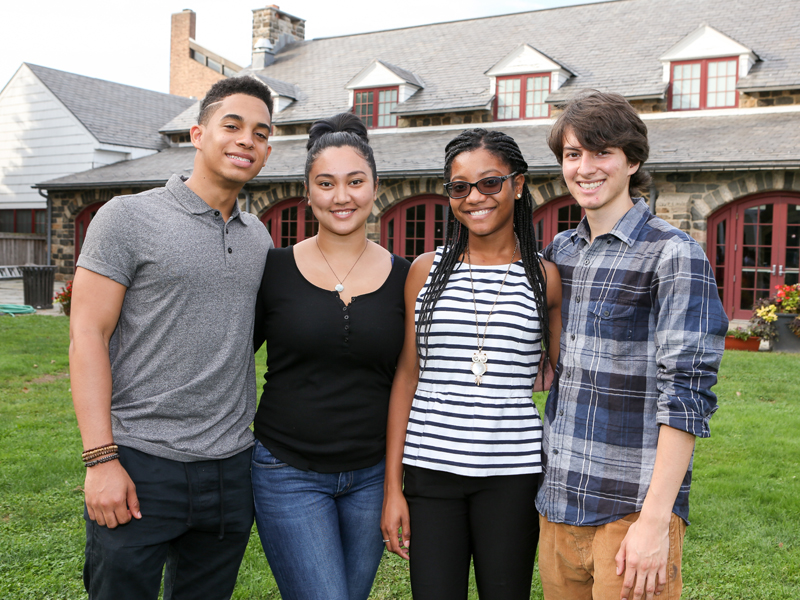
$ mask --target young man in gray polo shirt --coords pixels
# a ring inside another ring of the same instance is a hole
[[[186,181],[174,175],[164,188],[112,199],[100,210],[89,228],[75,273],[70,334],[70,367],[73,398],[84,447],[87,538],[84,580],[90,599],[157,599],[164,570],[164,598],[230,599],[253,521],[250,475],[251,422],[257,405],[252,340],[254,305],[268,249],[273,245],[268,232],[255,216],[240,211],[236,198],[244,184],[257,175],[268,159],[272,99],[266,86],[251,77],[229,78],[215,84],[202,102],[198,123],[190,131],[196,151],[192,176]]]

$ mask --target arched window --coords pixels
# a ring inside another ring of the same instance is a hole
[[[550,201],[536,210],[533,215],[533,220],[539,251],[546,247],[553,239],[557,233],[575,228],[583,217],[585,212],[570,195],[568,195]]]
[[[707,254],[715,275],[723,305],[729,318],[740,319],[749,319],[752,313],[752,307],[756,300],[772,295],[777,285],[798,283],[800,271],[800,194],[787,192],[773,192],[746,197],[722,208],[708,218]]]
[[[275,247],[287,247],[314,236],[318,232],[319,224],[305,198],[292,198],[281,202],[267,210],[260,218],[272,237]]]
[[[436,195],[422,195],[405,200],[389,210],[381,220],[381,244],[388,250],[411,261],[421,254],[432,251],[444,243],[445,212],[450,203],[447,197]]]
[[[99,202],[90,205],[85,208],[76,216],[74,229],[75,233],[74,248],[74,265],[77,265],[78,258],[80,254],[81,249],[84,242],[87,230],[91,221],[105,202]]]

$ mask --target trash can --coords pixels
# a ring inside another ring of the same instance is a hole
[[[19,267],[23,277],[24,303],[37,309],[48,309],[53,307],[53,295],[54,281],[56,266],[23,266]]]

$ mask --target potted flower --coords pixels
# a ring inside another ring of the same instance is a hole
[[[54,296],[54,302],[60,303],[63,311],[65,315],[70,316],[70,310],[72,290],[72,280],[70,280],[65,283],[67,284]]]
[[[776,286],[776,294],[772,297],[759,299],[753,307],[753,316],[750,321],[750,330],[763,339],[773,340],[773,350],[785,352],[800,352],[800,284]]]
[[[758,351],[762,339],[756,334],[753,333],[749,326],[746,328],[738,327],[728,331],[725,340],[725,350],[733,350]]]

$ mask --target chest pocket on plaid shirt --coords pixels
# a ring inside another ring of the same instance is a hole
[[[620,342],[631,341],[635,336],[635,329],[636,305],[624,303],[609,299],[599,301],[590,301],[588,308],[589,315],[587,335]]]

